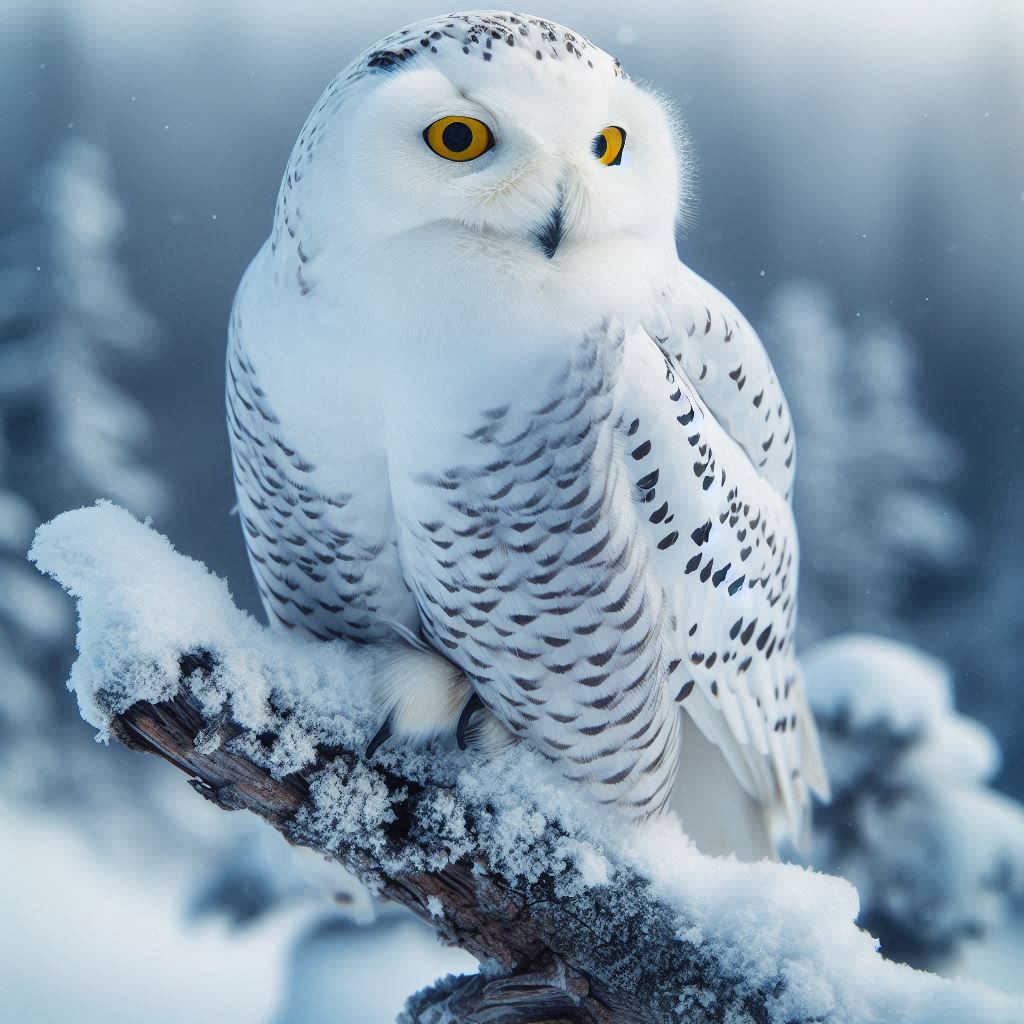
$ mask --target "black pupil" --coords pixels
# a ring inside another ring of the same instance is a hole
[[[593,151],[596,158],[601,159],[607,151],[608,145],[607,139],[603,133],[595,137],[592,144]]]
[[[456,121],[444,128],[442,135],[442,142],[450,152],[460,153],[468,149],[473,140],[473,133],[471,128],[466,122]]]

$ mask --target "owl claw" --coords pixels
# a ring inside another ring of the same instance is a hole
[[[391,737],[393,731],[391,718],[390,714],[385,720],[367,746],[365,753],[366,759],[371,759],[379,748]]]
[[[486,756],[498,752],[513,742],[513,738],[487,708],[459,668],[435,651],[422,652],[405,643],[381,648],[375,671],[375,701],[382,724],[367,746],[365,756],[370,759],[386,741],[422,746],[435,742],[450,744],[453,737],[461,750],[471,749]]]
[[[456,741],[460,750],[467,750],[466,733],[470,720],[475,712],[484,708],[483,703],[474,690],[467,700],[462,710],[456,729]]]

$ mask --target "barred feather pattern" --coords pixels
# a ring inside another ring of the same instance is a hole
[[[599,802],[615,802],[637,817],[657,812],[668,803],[679,757],[680,723],[665,681],[669,668],[664,593],[650,571],[651,549],[636,532],[634,518],[615,513],[635,506],[634,487],[621,457],[613,415],[614,391],[624,338],[623,328],[606,325],[585,335],[546,395],[522,406],[487,409],[467,438],[477,456],[436,476],[420,475],[395,488],[386,514],[368,514],[373,495],[321,494],[313,485],[316,470],[287,442],[241,345],[241,313],[235,313],[228,364],[228,416],[243,529],[263,600],[274,622],[318,639],[387,637],[389,619],[422,630],[433,646],[463,669],[486,707],[574,780],[590,786]],[[391,524],[375,537],[366,536],[371,524]]]
[[[652,548],[635,528],[635,494],[614,421],[615,391],[625,335],[622,327],[606,324],[582,337],[564,371],[529,403],[489,409],[467,439],[476,445],[476,459],[415,481],[416,492],[399,504],[402,560],[421,609],[427,637],[465,670],[481,700],[514,732],[556,762],[566,776],[590,786],[599,802],[612,802],[638,816],[659,811],[669,799],[679,754],[680,722],[665,683],[671,661],[664,594],[651,569]]]
[[[227,361],[226,410],[239,515],[251,566],[264,605],[273,624],[324,641],[345,638],[361,641],[381,640],[393,635],[389,621],[417,631],[420,620],[414,597],[405,582],[398,556],[395,527],[386,479],[382,473],[359,480],[355,490],[325,491],[317,481],[316,468],[286,438],[287,432],[269,403],[242,343],[243,317],[237,306],[232,315]]]

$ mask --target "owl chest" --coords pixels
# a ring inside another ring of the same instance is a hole
[[[642,688],[656,684],[661,660],[661,593],[649,585],[644,544],[637,542],[632,486],[616,446],[609,381],[597,365],[573,367],[574,377],[523,406],[488,409],[461,436],[459,455],[433,469],[412,474],[406,486],[395,485],[400,554],[431,642],[465,670],[511,729],[542,737],[568,721],[583,721],[634,699]]]
[[[444,597],[464,588],[469,607],[464,610],[471,629],[478,614],[487,615],[491,601],[507,606],[558,593],[572,582],[578,588],[588,548],[607,542],[606,521],[615,467],[611,391],[606,367],[599,359],[576,357],[560,379],[538,383],[534,394],[513,396],[494,404],[461,417],[456,409],[434,434],[424,432],[389,459],[402,556],[430,618],[434,609],[447,619],[453,603]],[[562,588],[547,585],[561,576]]]

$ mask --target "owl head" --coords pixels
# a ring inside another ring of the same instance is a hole
[[[360,56],[331,83],[309,117],[295,147],[279,195],[273,243],[292,259],[298,288],[330,288],[315,264],[329,252],[331,261],[383,259],[388,267],[414,265],[484,267],[533,285],[556,272],[564,279],[598,262],[607,270],[624,269],[637,253],[674,248],[674,231],[685,174],[678,131],[664,101],[630,81],[615,60],[577,33],[540,18],[502,12],[473,12],[430,19],[391,35]]]

